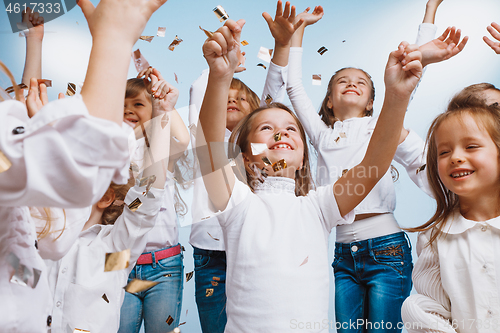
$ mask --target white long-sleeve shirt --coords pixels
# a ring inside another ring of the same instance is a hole
[[[110,333],[118,331],[120,311],[129,274],[138,258],[144,250],[147,240],[146,233],[153,228],[164,197],[164,190],[153,188],[150,191],[155,198],[149,198],[142,195],[145,188],[134,187],[129,190],[126,197],[123,213],[119,216],[114,225],[94,225],[81,233],[67,254],[59,261],[45,260],[48,270],[48,277],[50,288],[53,293],[52,326],[52,333],[65,333],[77,329],[81,329],[95,333],[101,332]],[[130,248],[130,257],[128,269],[106,272],[104,270],[106,253],[119,252]],[[142,204],[134,213],[126,206],[137,198],[141,199]]]
[[[199,170],[197,170],[197,175],[194,181],[192,210],[192,217],[193,223],[191,227],[190,244],[201,249],[224,251],[225,248],[221,228],[217,220],[213,216],[213,208],[207,193]],[[196,131],[200,111],[208,81],[208,69],[203,71],[200,77],[194,81],[190,89],[189,124],[191,139],[191,145],[193,152],[196,145]],[[266,105],[265,99],[269,94],[274,102],[283,102],[286,92],[285,85],[287,78],[288,67],[281,67],[271,62],[261,98],[261,106]],[[226,128],[225,137],[225,142],[228,142],[231,132]]]
[[[46,268],[35,246],[36,237],[35,226],[27,206],[64,207],[86,207],[100,199],[113,179],[116,183],[125,183],[128,178],[128,153],[126,136],[120,127],[111,122],[90,116],[80,96],[76,96],[48,103],[32,118],[28,118],[26,108],[23,104],[17,101],[7,101],[0,103],[0,150],[12,164],[11,168],[0,174],[0,294],[2,298],[0,305],[0,326],[2,331],[13,332],[46,333],[48,316],[52,305],[52,300],[48,286]],[[9,261],[12,252],[31,275],[28,280],[28,287],[10,282],[14,269]],[[35,279],[37,271],[41,272],[35,288]],[[13,130],[21,127],[25,131],[19,130]]]
[[[438,332],[498,332],[500,328],[500,281],[499,277],[500,265],[500,216],[482,223],[465,219],[460,213],[456,212],[451,220],[447,221],[442,237],[436,239],[431,246],[427,246],[432,230],[419,234],[417,246],[418,260],[413,271],[413,282],[418,295],[412,295],[403,303],[402,314],[405,326],[409,332],[426,332],[431,329]]]

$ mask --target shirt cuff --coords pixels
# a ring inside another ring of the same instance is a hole
[[[418,34],[417,36],[416,43],[419,47],[420,46],[429,42],[435,38],[437,27],[435,24],[427,23],[421,23],[419,26]]]
[[[405,139],[402,143],[398,145],[395,157],[394,159],[399,163],[405,167],[411,164],[423,154],[424,150],[425,143],[415,131],[408,129],[409,133]]]

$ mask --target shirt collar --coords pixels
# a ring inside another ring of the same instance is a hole
[[[464,232],[471,228],[484,226],[487,225],[500,230],[500,216],[491,219],[486,221],[477,221],[469,220],[464,217],[458,211],[454,213],[452,220],[451,218],[451,223],[446,224],[442,231],[443,233],[452,234],[459,234]]]

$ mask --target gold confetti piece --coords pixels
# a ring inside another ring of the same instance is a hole
[[[75,328],[73,332],[74,333],[89,333],[91,332],[83,329],[81,329]]]
[[[158,27],[157,33],[157,37],[165,37],[166,27]]]
[[[171,274],[168,274],[164,275],[164,277],[170,277],[173,275]]]
[[[267,144],[263,143],[251,143],[251,147],[252,155],[259,155],[263,153],[268,149]]]
[[[230,17],[221,5],[218,5],[217,7],[213,9],[214,12],[217,17],[219,18],[220,22],[222,22],[228,19]]]
[[[15,91],[14,87],[12,86],[7,88],[6,87],[5,92],[6,92],[10,94],[11,93]],[[20,89],[24,89],[29,88],[23,83],[20,84],[16,86]]]
[[[187,282],[192,279],[193,275],[194,275],[194,271],[193,271],[186,273],[186,282]]]
[[[214,237],[208,232],[207,232],[210,237],[216,241],[220,241],[220,239]]]
[[[279,132],[277,133],[275,133],[273,137],[275,142],[277,142],[281,141],[281,133]]]
[[[166,321],[168,325],[171,325],[172,324],[174,320],[173,317],[172,317],[169,315]]]
[[[105,266],[104,271],[106,272],[125,269],[129,266],[130,254],[130,249],[127,249],[122,251],[111,253],[106,253],[105,262]]]
[[[344,176],[349,170],[350,169],[346,169],[342,170],[342,176]]]
[[[312,77],[312,85],[321,85],[321,75],[319,74],[313,74]]]
[[[272,164],[273,171],[274,170],[276,172],[280,170],[285,169],[287,166],[286,161],[283,159],[282,159]]]
[[[420,172],[425,170],[426,166],[426,164],[425,164],[421,166],[416,170],[416,174],[418,174]]]
[[[335,140],[335,141],[337,144],[340,139],[340,137],[337,137]]]
[[[329,50],[325,47],[323,46],[319,48],[317,52],[321,54],[319,55],[322,55],[327,51]]]
[[[156,176],[155,175],[151,175],[151,176],[141,178],[138,182],[138,186],[141,187],[146,186],[146,190],[142,193],[145,197],[149,192],[152,186],[156,180]]]
[[[66,94],[67,96],[71,96],[75,95],[76,91],[76,84],[72,83],[68,83],[67,88]]]
[[[214,289],[212,288],[207,288],[206,291],[206,297],[209,297],[213,295],[214,291]]]
[[[138,279],[134,279],[128,283],[125,287],[124,290],[130,293],[138,293],[149,289],[159,283],[160,282],[142,280]]]
[[[154,36],[140,36],[139,39],[142,40],[146,41],[150,43],[151,43],[152,39],[153,41]]]
[[[186,322],[183,322],[178,325],[179,326],[186,324]],[[180,332],[180,331],[181,330],[177,331]]]
[[[244,41],[241,41],[241,43],[244,47],[245,46],[250,44],[245,40],[242,40]]]
[[[150,67],[149,63],[148,62],[142,54],[141,55],[140,49],[138,49],[132,53],[132,56],[137,72],[141,72],[141,71],[146,69]]]
[[[211,281],[212,286],[218,286],[218,282],[214,281]]]
[[[214,275],[213,280],[216,281],[220,281],[220,277],[215,277]]]
[[[105,293],[102,295],[102,299],[108,303],[109,303],[109,300],[106,294]]]
[[[52,87],[52,81],[47,79],[39,79],[37,80],[38,84],[38,85],[42,84],[42,83],[46,85],[46,87]]]
[[[178,84],[179,83],[177,74],[175,72],[174,74],[175,80]]]
[[[142,206],[142,203],[139,198],[137,198],[129,204],[128,207],[132,212],[136,212],[135,211]]]
[[[256,65],[262,67],[265,69],[267,69],[267,68],[264,64],[260,63]]]
[[[0,151],[0,173],[7,171],[12,165],[12,164],[8,158],[4,155],[2,151]]]
[[[263,158],[262,156],[262,161],[263,161],[265,165],[272,165],[272,164],[269,159],[265,156]]]
[[[304,260],[299,266],[299,267],[305,265],[308,261],[308,255]]]
[[[345,40],[341,41],[344,43],[347,41]]]
[[[266,104],[269,105],[273,100],[273,99],[270,94],[268,94],[265,99]]]
[[[184,247],[185,246],[181,246],[181,249],[184,253],[186,251]]]
[[[171,43],[168,48],[170,51],[174,51],[175,47],[180,44],[183,40],[181,39],[176,35],[174,39]]]
[[[270,63],[271,59],[272,51],[273,51],[272,49],[268,49],[264,47],[261,46],[258,53],[257,57],[260,59],[261,59],[266,62]]]
[[[347,137],[345,132],[341,132],[339,133],[340,137],[341,138],[346,138]]]
[[[11,283],[19,284],[20,285],[26,287],[28,286],[28,281],[30,277],[30,276],[34,274],[24,265],[20,263],[20,260],[14,253],[10,252],[7,259],[10,265],[14,270],[10,280]]]
[[[213,36],[214,33],[202,28],[201,26],[198,27],[205,33],[208,38],[214,37]]]

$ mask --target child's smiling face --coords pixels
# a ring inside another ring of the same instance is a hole
[[[268,150],[260,155],[252,155],[250,147],[247,147],[247,152],[243,154],[247,163],[254,163],[261,168],[265,167],[261,157],[265,156],[273,163],[283,159],[286,161],[287,167],[273,175],[294,178],[295,171],[301,168],[303,164],[304,146],[299,127],[296,121],[292,115],[286,111],[278,108],[272,108],[261,111],[252,119],[251,128],[248,138],[248,143],[263,143],[267,145]],[[278,133],[281,133],[281,138],[276,141],[274,135]]]
[[[150,120],[152,116],[152,108],[151,97],[145,90],[134,97],[129,97],[125,98],[124,109],[124,120],[131,124],[134,128]]]
[[[227,110],[226,121],[226,127],[232,131],[239,121],[252,111],[246,95],[243,91],[230,88],[228,96]]]

